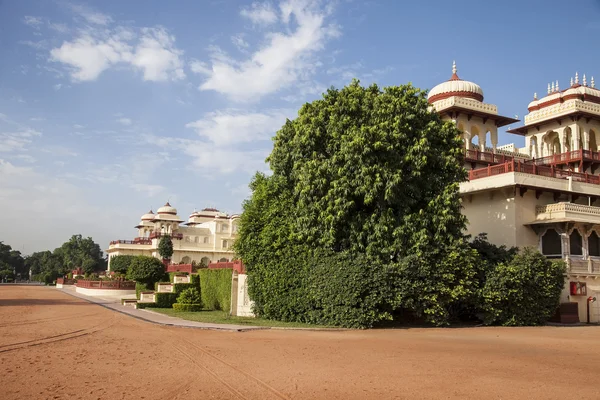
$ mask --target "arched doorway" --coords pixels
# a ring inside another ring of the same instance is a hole
[[[590,130],[589,133],[589,149],[595,152],[599,151],[598,150],[598,141],[596,136],[596,132],[594,130]]]
[[[562,247],[560,235],[555,229],[549,229],[541,236],[542,252],[546,257],[552,258],[558,258],[562,257]]]

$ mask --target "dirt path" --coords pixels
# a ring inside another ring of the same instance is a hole
[[[325,332],[271,330],[236,333],[156,326],[74,298],[51,288],[16,286],[0,286],[0,380],[3,399],[343,399],[561,399],[573,397],[592,399],[600,398],[600,327],[484,328],[456,329],[413,329]]]

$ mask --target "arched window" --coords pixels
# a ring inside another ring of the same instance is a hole
[[[218,261],[221,262],[228,262],[228,259],[226,258],[222,258]]]
[[[189,256],[186,256],[181,259],[181,263],[186,264],[190,264],[191,262],[191,260]]]
[[[574,229],[570,235],[570,255],[580,256],[583,255],[583,242],[582,237],[578,230]]]
[[[209,237],[204,237],[203,239],[203,243],[206,244],[210,243]]]
[[[600,257],[600,238],[594,230],[591,235],[588,238],[588,252],[589,256],[593,256]]]
[[[545,256],[550,257],[562,257],[562,250],[561,239],[559,233],[554,229],[548,229],[542,237],[542,252]]]
[[[200,264],[204,266],[208,266],[210,263],[211,262],[209,258],[208,257],[204,257],[200,260]]]

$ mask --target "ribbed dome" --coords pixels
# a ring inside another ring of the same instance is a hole
[[[430,103],[450,97],[454,96],[472,98],[482,102],[484,98],[483,91],[480,86],[472,82],[460,79],[457,74],[456,64],[453,62],[453,74],[450,80],[437,85],[428,93],[428,101]]]
[[[157,214],[166,214],[177,215],[177,210],[173,207],[171,206],[169,202],[167,202],[164,206],[160,207],[157,211]]]
[[[151,209],[150,211],[142,216],[141,219],[143,221],[153,220],[155,216],[155,215]]]

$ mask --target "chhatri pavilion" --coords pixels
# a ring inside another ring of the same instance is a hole
[[[546,257],[564,259],[568,267],[565,287],[560,302],[578,303],[579,320],[587,321],[587,297],[600,297],[600,90],[596,88],[593,76],[589,81],[584,74],[581,81],[577,72],[567,88],[560,89],[558,81],[548,84],[546,96],[538,97],[536,93],[528,106],[528,112],[523,125],[507,130],[512,134],[524,136],[525,146],[519,149],[513,144],[498,146],[498,128],[517,123],[518,120],[500,115],[496,106],[485,102],[482,88],[475,83],[460,79],[454,63],[451,79],[434,87],[429,93],[428,101],[444,120],[452,120],[462,133],[465,149],[465,165],[469,172],[469,180],[460,185],[463,212],[469,220],[468,233],[474,236],[480,233],[487,233],[489,241],[497,245],[537,247]],[[591,322],[600,322],[600,302],[592,303]]]

